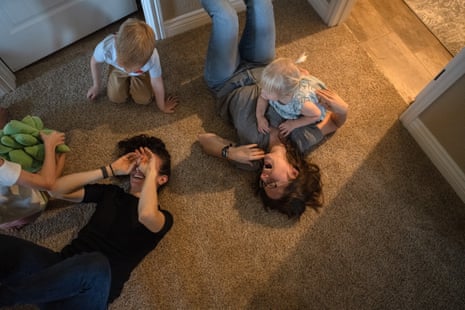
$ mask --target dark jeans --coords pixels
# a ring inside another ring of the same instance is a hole
[[[111,273],[109,263],[106,257],[98,252],[86,253],[66,258],[62,258],[61,254],[28,241],[10,236],[0,235],[0,307],[21,304],[37,304],[43,309],[106,309],[111,281]]]

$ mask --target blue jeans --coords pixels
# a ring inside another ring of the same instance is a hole
[[[86,253],[66,258],[62,258],[61,254],[22,239],[0,234],[0,307],[19,304],[37,304],[43,309],[107,309],[107,305],[111,279],[111,273],[109,263],[106,257],[98,252]]]
[[[222,86],[236,71],[241,63],[266,64],[272,61],[275,56],[275,30],[273,6],[271,0],[246,0],[246,24],[239,43],[239,23],[237,13],[228,0],[201,0],[203,7],[212,19],[212,28],[208,47],[204,72],[204,77],[208,87],[214,89]]]

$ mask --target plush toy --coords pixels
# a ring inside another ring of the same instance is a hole
[[[13,162],[20,164],[24,170],[31,172],[39,171],[42,166],[45,154],[43,141],[41,139],[40,132],[49,133],[53,131],[53,130],[45,128],[42,121],[39,117],[27,115],[20,121],[16,120],[12,120],[7,123],[0,132],[0,157]],[[56,152],[63,153],[71,151],[66,144],[57,145]]]

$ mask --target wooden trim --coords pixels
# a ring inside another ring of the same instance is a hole
[[[161,40],[166,38],[165,29],[163,19],[163,15],[161,7],[159,0],[141,0],[141,4],[145,19],[145,22],[150,25],[153,29],[155,33],[156,40]]]

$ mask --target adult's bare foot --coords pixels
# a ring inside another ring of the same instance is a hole
[[[9,114],[7,109],[5,108],[1,108],[0,106],[0,129],[4,127],[4,126],[9,120]]]

